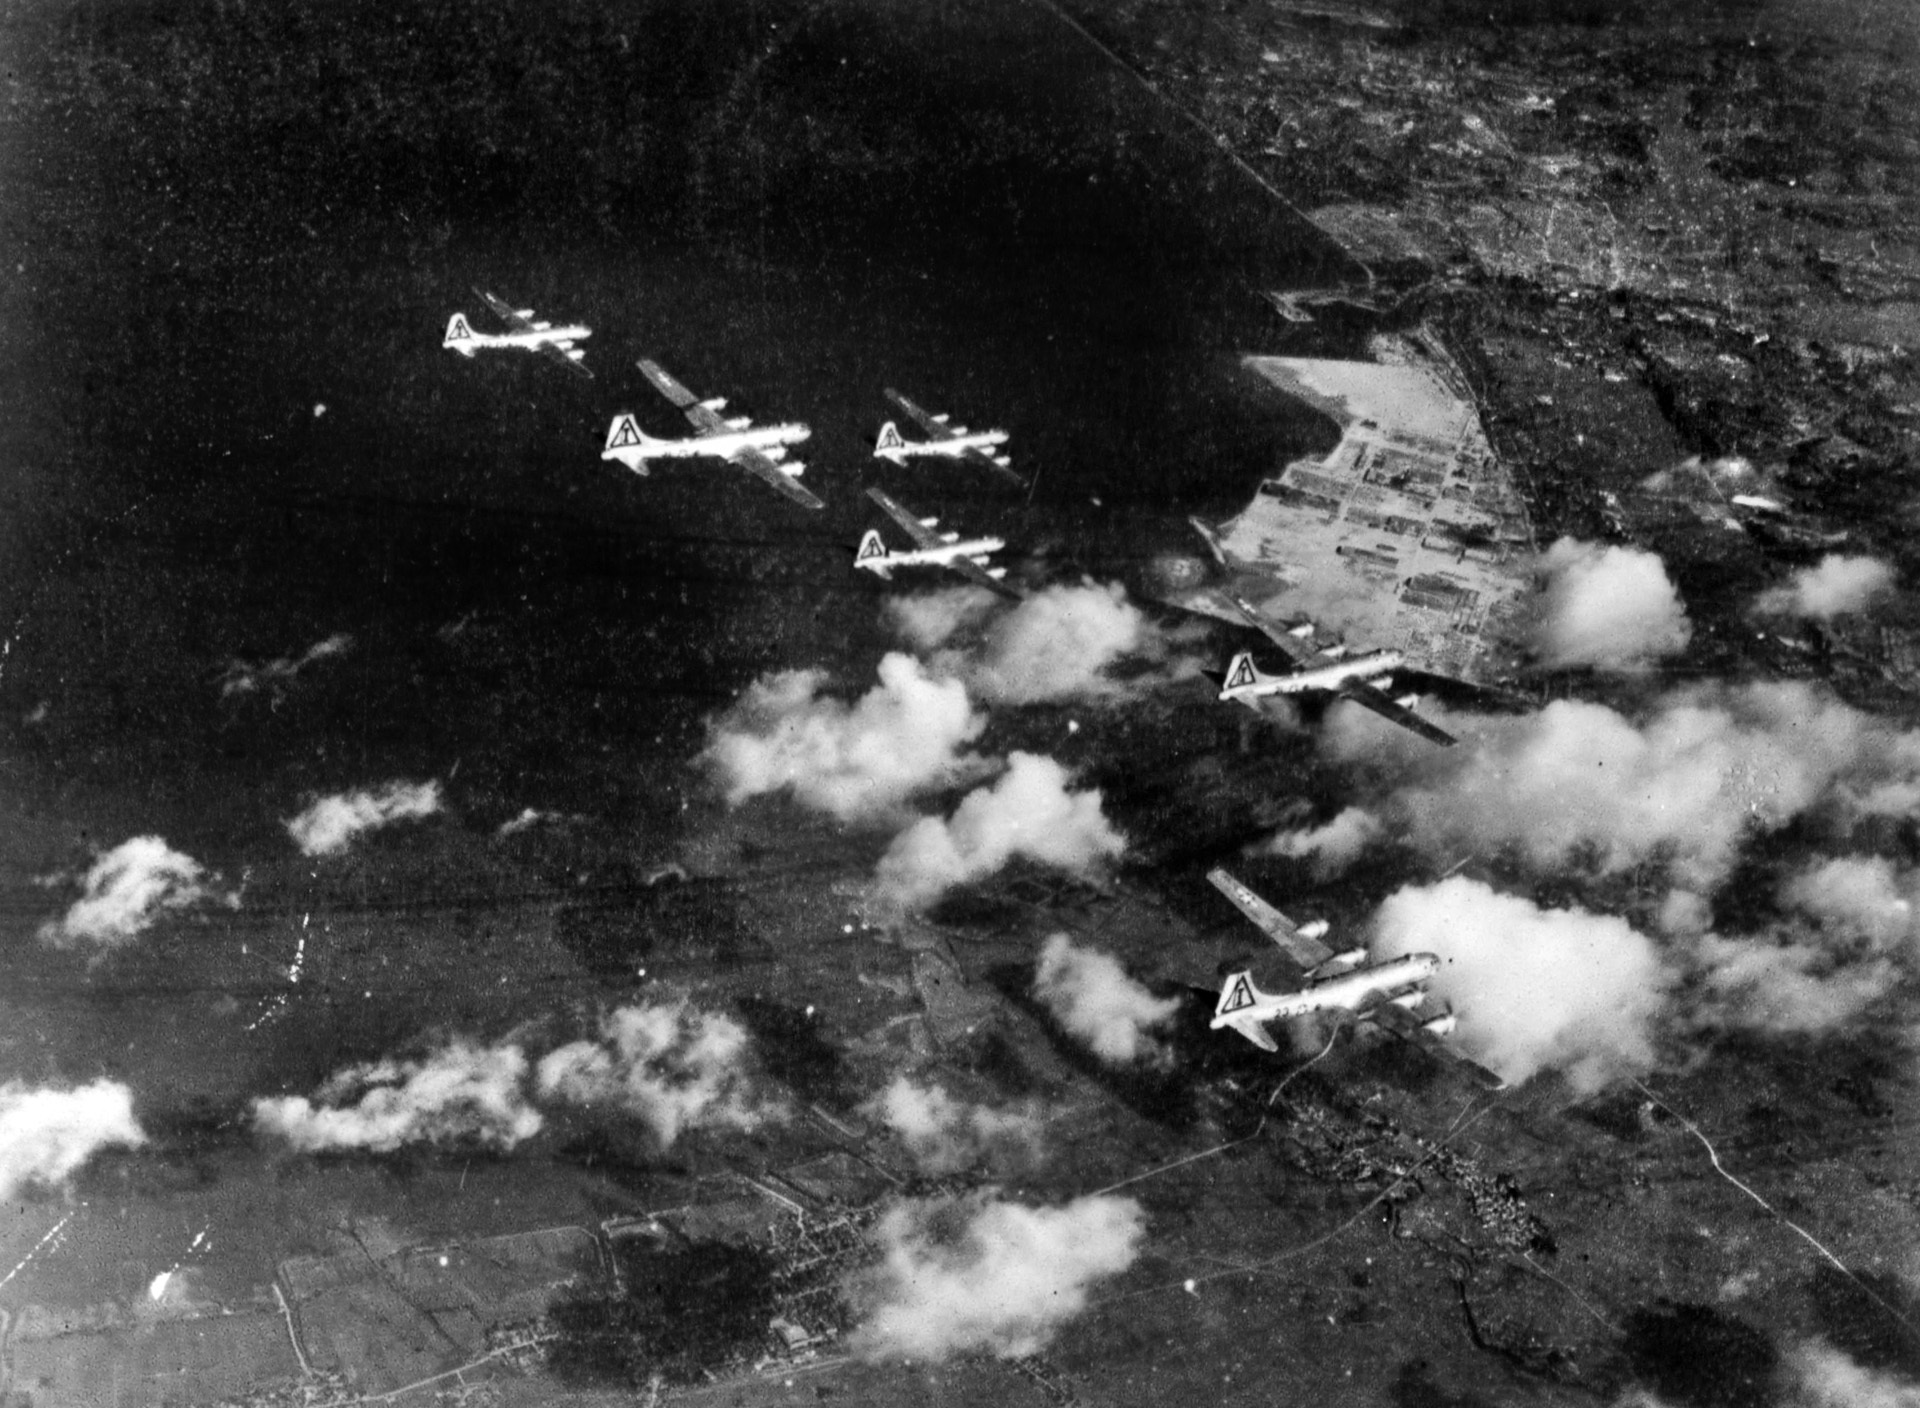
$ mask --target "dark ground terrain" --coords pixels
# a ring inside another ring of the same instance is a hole
[[[609,1005],[671,990],[742,1016],[775,1083],[842,1120],[906,1058],[868,1035],[909,1010],[917,953],[949,955],[981,1030],[935,1038],[923,1064],[991,1098],[1051,1101],[1048,1157],[1008,1178],[1020,1197],[1063,1200],[1244,1135],[1236,1148],[1132,1186],[1150,1214],[1147,1252],[1022,1377],[996,1361],[826,1368],[677,1391],[693,1402],[1381,1402],[1408,1408],[1612,1402],[1641,1389],[1682,1408],[1794,1402],[1783,1364],[1815,1335],[1920,1392],[1908,1300],[1920,1183],[1904,1037],[1710,1042],[1654,1082],[1773,1206],[1814,1230],[1851,1278],[1721,1180],[1674,1113],[1629,1088],[1579,1103],[1548,1079],[1491,1103],[1409,1053],[1362,1042],[1272,1093],[1275,1064],[1188,1021],[1170,1076],[1114,1076],[1080,1053],[1026,998],[1038,941],[1061,929],[1103,946],[1168,990],[1247,949],[1200,875],[1341,780],[1300,738],[1253,740],[1196,686],[1124,708],[999,710],[982,748],[1043,747],[1103,789],[1133,852],[1108,892],[1017,870],[899,929],[867,928],[858,893],[886,839],[767,802],[727,812],[694,763],[711,716],[763,672],[816,665],[846,694],[865,688],[886,644],[875,586],[848,571],[885,383],[1013,431],[1029,501],[983,478],[920,491],[927,512],[1008,538],[1017,580],[1141,579],[1157,554],[1192,552],[1185,516],[1232,513],[1272,467],[1331,438],[1316,415],[1263,393],[1239,354],[1360,356],[1366,333],[1430,321],[1474,374],[1490,433],[1527,483],[1538,537],[1629,538],[1664,554],[1700,630],[1687,668],[1717,675],[1821,674],[1861,705],[1908,719],[1913,696],[1878,642],[1755,640],[1741,604],[1834,540],[1913,570],[1920,419],[1920,29],[1898,3],[1072,4],[1102,51],[1045,7],[771,3],[45,4],[0,11],[7,104],[0,146],[0,561],[0,1081],[127,1080],[152,1142],[0,1209],[0,1268],[83,1203],[68,1235],[0,1293],[0,1310],[135,1303],[202,1224],[222,1229],[198,1283],[215,1302],[267,1314],[278,1261],[342,1251],[371,1219],[420,1244],[633,1215],[695,1199],[702,1179],[787,1166],[839,1145],[825,1124],[691,1137],[662,1158],[622,1128],[562,1120],[508,1157],[455,1148],[315,1160],[265,1150],[244,1107],[451,1032],[567,1038]],[[751,485],[670,465],[639,481],[596,459],[613,410],[671,418],[628,368],[642,354],[760,419],[807,418],[815,519]],[[160,833],[245,892],[98,962],[35,941],[56,903],[34,880],[138,833]],[[310,795],[400,777],[446,779],[450,813],[319,866],[296,856],[280,825]],[[438,337],[473,283],[594,328],[586,383],[526,358],[453,358]],[[1647,474],[1689,455],[1746,457],[1795,516],[1771,537],[1725,532],[1637,493]],[[228,663],[292,655],[339,631],[354,651],[267,696],[221,697]],[[627,1367],[499,1379],[502,1402],[601,1402]],[[1382,869],[1312,895],[1314,911],[1352,922],[1406,875]],[[1280,322],[1262,292],[1343,288],[1373,305]],[[1271,859],[1241,872],[1276,897],[1310,886],[1306,867]],[[495,828],[530,805],[576,821],[501,839]],[[300,934],[310,967],[290,1000],[283,975]]]

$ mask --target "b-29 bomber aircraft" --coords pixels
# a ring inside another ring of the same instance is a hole
[[[884,394],[923,429],[928,438],[919,442],[902,439],[894,422],[889,420],[881,429],[873,454],[901,466],[911,456],[934,456],[965,460],[992,470],[1022,487],[1027,487],[1027,481],[1010,469],[1010,458],[995,451],[1009,439],[1008,432],[998,429],[971,431],[965,426],[952,424],[950,416],[932,414],[890,386]]]
[[[1349,1012],[1464,1068],[1477,1082],[1491,1089],[1505,1088],[1501,1077],[1470,1060],[1442,1039],[1454,1029],[1454,1014],[1426,991],[1425,984],[1439,968],[1440,958],[1430,953],[1415,953],[1371,963],[1363,946],[1336,952],[1320,941],[1328,927],[1324,921],[1299,927],[1221,867],[1213,869],[1206,877],[1253,923],[1268,935],[1302,976],[1299,985],[1286,992],[1266,993],[1255,986],[1250,969],[1241,968],[1225,977],[1210,1027],[1216,1031],[1229,1026],[1266,1051],[1279,1049],[1266,1027],[1271,1021],[1321,1012]]]
[[[449,321],[442,345],[471,359],[479,348],[514,348],[538,352],[558,362],[577,374],[589,378],[594,374],[583,365],[584,351],[576,346],[577,342],[591,335],[591,329],[581,325],[555,326],[549,321],[535,319],[533,309],[515,309],[491,293],[475,287],[475,292],[512,331],[502,334],[477,333],[473,330],[462,312],[454,312]]]
[[[787,446],[808,439],[811,429],[803,423],[786,423],[755,427],[748,417],[723,417],[718,413],[726,404],[725,398],[700,399],[656,363],[642,358],[637,365],[654,387],[682,410],[697,432],[692,438],[661,441],[645,434],[631,413],[621,413],[612,420],[601,459],[616,460],[643,477],[649,473],[648,461],[656,458],[711,457],[722,459],[758,477],[790,499],[812,510],[824,509],[824,502],[797,483],[806,466],[801,462],[783,463]]]
[[[1315,650],[1304,639],[1314,630],[1309,623],[1286,632],[1277,628],[1241,597],[1230,598],[1244,618],[1286,653],[1296,668],[1286,674],[1268,675],[1260,671],[1247,651],[1235,655],[1228,666],[1218,698],[1258,709],[1260,699],[1271,695],[1324,692],[1348,699],[1440,746],[1453,746],[1458,740],[1412,710],[1408,701],[1396,699],[1370,681],[1405,666],[1405,655],[1391,649],[1349,656],[1342,646]]]
[[[854,568],[869,571],[888,581],[894,568],[928,566],[945,568],[1003,596],[1020,600],[1022,593],[1004,583],[1005,568],[986,565],[991,554],[1005,547],[1005,541],[997,537],[962,539],[957,533],[934,532],[938,519],[916,517],[878,487],[869,487],[866,494],[895,520],[916,544],[912,550],[896,553],[887,548],[876,531],[870,530],[864,535],[855,556]]]

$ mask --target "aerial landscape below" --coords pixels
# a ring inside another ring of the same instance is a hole
[[[1920,10],[1882,0],[465,0],[31,0],[6,8],[0,553],[0,1407],[911,1403],[1900,1408],[1920,1403],[1920,991],[1920,209]]]

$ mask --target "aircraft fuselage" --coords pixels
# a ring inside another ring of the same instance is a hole
[[[1393,650],[1384,650],[1332,662],[1305,670],[1272,676],[1258,675],[1253,682],[1223,687],[1219,697],[1222,701],[1251,699],[1274,694],[1291,694],[1318,691],[1336,692],[1349,680],[1368,679],[1397,670],[1405,664],[1404,653]]]
[[[1381,963],[1369,965],[1305,985],[1288,993],[1256,993],[1252,1003],[1213,1017],[1211,1027],[1216,1030],[1248,1020],[1262,1023],[1334,1009],[1358,1012],[1420,988],[1437,972],[1441,961],[1431,953],[1413,953]]]
[[[536,350],[547,344],[557,344],[583,339],[591,335],[591,329],[578,325],[561,327],[549,327],[519,332],[496,334],[473,332],[466,341],[467,345],[478,348],[519,348]]]
[[[640,433],[632,442],[603,449],[602,460],[618,460],[631,469],[648,460],[659,458],[710,457],[729,459],[743,451],[756,451],[776,461],[784,456],[786,446],[804,441],[810,437],[810,427],[801,423],[785,423],[720,432],[716,434],[676,439],[655,439]]]
[[[856,566],[884,575],[895,568],[920,566],[945,567],[960,558],[983,558],[1004,548],[1005,541],[996,537],[982,537],[929,547],[897,552],[890,550],[882,557],[870,557],[856,561]]]
[[[880,456],[893,459],[897,462],[911,456],[937,456],[958,458],[975,449],[989,451],[1004,444],[1010,437],[1006,430],[992,429],[979,431],[972,431],[942,439],[918,441],[903,440],[897,445],[875,453]]]

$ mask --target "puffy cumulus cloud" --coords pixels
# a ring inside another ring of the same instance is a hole
[[[1691,627],[1678,593],[1658,555],[1629,547],[1599,545],[1561,537],[1541,556],[1538,566],[1545,581],[1529,643],[1545,665],[1556,667],[1585,665],[1606,669],[1632,669],[1685,648],[1691,637]]]
[[[712,727],[702,759],[715,773],[731,806],[758,795],[788,790],[804,805],[844,821],[889,815],[917,791],[953,782],[979,765],[961,750],[980,735],[986,721],[974,709],[961,681],[934,678],[919,661],[903,653],[888,653],[879,665],[880,684],[852,705],[821,693],[825,673],[815,670],[787,671],[758,680]]]
[[[283,823],[303,854],[310,856],[335,855],[344,852],[359,834],[400,821],[435,814],[443,808],[439,781],[432,780],[418,784],[395,781],[380,787],[318,798],[299,814]]]
[[[1106,671],[1125,656],[1142,655],[1159,658],[1165,647],[1155,625],[1131,602],[1120,584],[1088,584],[1058,585],[1036,592],[987,627],[982,647],[967,666],[966,677],[977,695],[991,703],[1016,704],[1116,696],[1124,690]]]
[[[1706,935],[1697,940],[1692,957],[1699,971],[1699,1004],[1695,1016],[1699,1024],[1731,1026],[1773,1033],[1809,1033],[1829,1031],[1856,1020],[1898,983],[1902,969],[1892,956],[1870,952],[1842,953],[1819,941],[1780,935],[1758,935],[1734,938]]]
[[[1896,575],[1891,565],[1876,558],[1828,554],[1816,565],[1796,571],[1786,585],[1763,593],[1756,604],[1763,613],[1804,617],[1824,621],[1841,614],[1859,611],[1893,588]]]
[[[1901,734],[1816,688],[1797,681],[1708,687],[1672,692],[1638,723],[1598,704],[1563,699],[1531,715],[1478,718],[1461,748],[1436,750],[1419,743],[1329,732],[1328,747],[1350,756],[1391,755],[1391,792],[1368,805],[1432,858],[1450,863],[1464,853],[1510,848],[1538,869],[1559,868],[1576,856],[1607,873],[1666,857],[1685,888],[1706,891],[1725,876],[1750,828],[1773,829],[1818,808],[1843,823],[1865,814],[1905,812],[1920,804],[1920,735]]]
[[[96,1151],[109,1146],[138,1147],[147,1141],[132,1112],[132,1093],[125,1084],[104,1079],[72,1089],[36,1088],[13,1082],[0,1085],[0,1200],[9,1199],[29,1184],[56,1184],[81,1167]]]
[[[313,663],[346,654],[352,648],[353,638],[341,632],[318,642],[298,657],[281,657],[256,666],[236,659],[231,661],[222,675],[222,697],[230,697],[255,693],[264,685],[278,687],[290,682]]]
[[[346,1068],[329,1079],[312,1100],[300,1096],[256,1099],[251,1107],[256,1128],[306,1153],[351,1150],[386,1152],[410,1143],[468,1141],[509,1149],[540,1131],[543,1117],[526,1100],[525,1085],[529,1061],[518,1045],[486,1047],[459,1038],[418,1061],[387,1060]]]
[[[1018,751],[1010,754],[1007,771],[993,783],[970,792],[950,818],[923,817],[897,835],[877,867],[876,899],[900,909],[928,903],[951,887],[990,874],[1018,855],[1073,872],[1086,873],[1122,854],[1126,842],[1105,817],[1099,790],[1069,791],[1067,771],[1054,759]]]
[[[1037,1353],[1086,1306],[1090,1286],[1133,1265],[1145,1236],[1145,1213],[1134,1199],[1088,1195],[1061,1206],[1032,1208],[978,1194],[968,1198],[907,1201],[884,1212],[873,1234],[882,1252],[879,1266],[864,1276],[854,1295],[865,1311],[850,1343],[855,1353],[874,1359],[940,1360],[957,1353],[985,1351],[1009,1359]]]
[[[1298,859],[1311,857],[1315,878],[1329,880],[1343,873],[1385,830],[1379,818],[1362,808],[1347,807],[1321,827],[1280,831],[1256,849],[1257,853]]]
[[[1838,935],[1856,935],[1876,947],[1887,948],[1911,937],[1915,930],[1914,879],[1885,858],[1847,856],[1818,861],[1787,879],[1781,887],[1781,899],[1794,909],[1816,919]]]
[[[208,875],[192,857],[173,849],[159,836],[137,836],[98,856],[83,879],[81,895],[60,919],[43,924],[38,934],[41,941],[64,949],[87,943],[113,949],[129,943],[168,911],[184,908],[209,897]]]
[[[889,630],[906,641],[917,651],[926,654],[946,646],[952,638],[979,625],[1002,600],[997,594],[978,586],[963,586],[922,593],[888,596],[883,607],[883,618]]]
[[[1168,1060],[1168,1051],[1151,1032],[1172,1017],[1179,1007],[1178,998],[1158,998],[1127,974],[1117,959],[1099,950],[1077,946],[1064,934],[1054,934],[1044,942],[1035,976],[1033,994],[1065,1031],[1086,1045],[1099,1059],[1114,1064]]]
[[[922,1170],[931,1174],[949,1174],[989,1161],[1029,1161],[1037,1156],[1044,1123],[1036,1106],[1004,1111],[956,1099],[937,1086],[924,1086],[902,1073],[882,1092],[862,1106],[863,1112],[892,1128]]]
[[[1383,902],[1374,920],[1375,948],[1382,958],[1427,951],[1442,959],[1430,989],[1453,1006],[1459,1022],[1455,1038],[1470,1055],[1515,1085],[1546,1069],[1561,1071],[1579,1093],[1593,1092],[1615,1077],[1647,1070],[1654,1062],[1654,1026],[1663,1012],[1670,975],[1656,946],[1622,919],[1578,910],[1546,910],[1462,876],[1431,885],[1405,887]]]
[[[749,1033],[738,1023],[725,1015],[699,1011],[684,1001],[623,1007],[603,1019],[599,1041],[578,1041],[552,1051],[538,1063],[538,1086],[542,1095],[585,1106],[615,1108],[637,1117],[666,1149],[685,1131],[700,1126],[754,1127],[776,1111],[756,1095],[748,1060]]]
[[[1793,1377],[1808,1408],[1920,1408],[1920,1385],[1861,1365],[1844,1352],[1823,1343],[1812,1342],[1803,1346],[1789,1358]]]
[[[1690,940],[1685,951],[1693,969],[1694,1022],[1706,1026],[1734,1026],[1775,1033],[1826,1032],[1856,1021],[1897,985],[1911,962],[1915,920],[1915,877],[1882,858],[1846,856],[1813,861],[1779,883],[1783,917],[1759,933],[1737,936],[1709,934],[1705,916],[1670,931]]]

